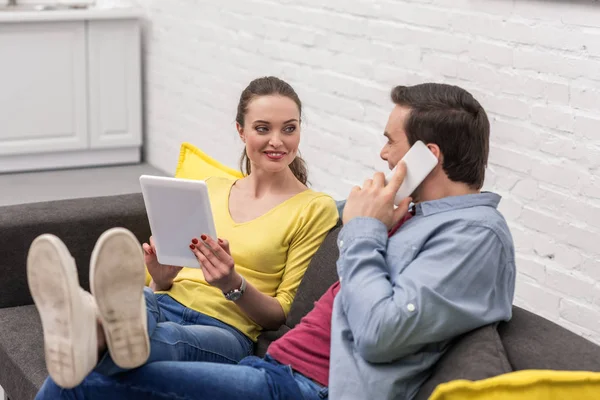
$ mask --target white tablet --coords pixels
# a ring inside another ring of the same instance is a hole
[[[200,266],[189,246],[193,237],[197,238],[204,234],[217,238],[207,187],[205,181],[143,175],[139,178],[151,230],[156,249],[158,260],[161,264],[199,268]]]

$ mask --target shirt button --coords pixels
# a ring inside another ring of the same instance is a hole
[[[339,247],[342,248],[344,243],[343,240],[340,240],[339,243]]]
[[[414,304],[410,303],[407,305],[407,309],[410,313],[411,312],[415,311],[416,308]]]

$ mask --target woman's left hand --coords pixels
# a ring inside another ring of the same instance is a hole
[[[199,238],[194,238],[189,246],[195,255],[202,269],[205,279],[209,284],[218,288],[225,293],[240,287],[241,283],[241,276],[235,270],[235,265],[229,247],[229,242],[223,239],[215,240],[207,235],[203,235]]]

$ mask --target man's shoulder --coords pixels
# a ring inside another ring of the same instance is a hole
[[[416,236],[426,240],[443,236],[460,236],[462,241],[471,242],[474,246],[476,242],[486,240],[491,236],[495,237],[501,242],[503,247],[511,254],[515,251],[512,236],[506,220],[497,209],[490,207],[471,207],[449,212],[444,212],[426,216],[417,216],[410,219],[406,225],[407,229],[403,233],[412,237]]]
[[[481,229],[487,229],[503,239],[509,239],[512,244],[512,239],[507,222],[503,215],[496,208],[480,206],[466,209],[461,213],[457,213],[454,217],[457,224],[463,224],[468,227],[468,226],[477,227]]]
[[[494,231],[508,232],[509,230],[507,223],[503,215],[496,207],[492,207],[488,205],[472,205],[466,207],[458,208],[445,211],[446,212],[433,213],[422,220],[436,225],[445,224],[453,224],[467,226],[473,226],[486,227]]]

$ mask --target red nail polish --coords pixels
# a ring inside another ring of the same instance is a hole
[[[207,236],[205,235],[201,235],[201,239],[204,240],[208,239],[207,238]]]
[[[222,239],[218,239],[218,242],[222,244],[223,243],[224,243]]]
[[[195,247],[194,244],[190,244],[189,246],[191,250],[192,248],[192,250],[196,248]]]
[[[198,242],[199,241],[195,238],[193,238],[192,241],[193,244],[197,244]]]

